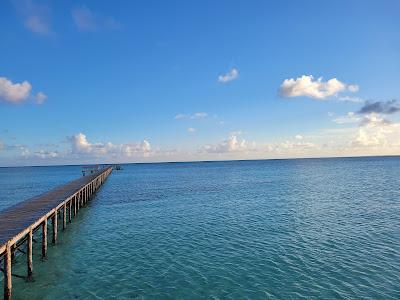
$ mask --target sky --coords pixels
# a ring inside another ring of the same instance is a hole
[[[0,166],[146,162],[349,156],[400,155],[400,2],[396,0],[278,1],[69,1],[1,0],[0,6]]]

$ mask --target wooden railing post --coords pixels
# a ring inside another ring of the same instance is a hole
[[[63,230],[67,229],[66,228],[66,218],[67,220],[66,215],[67,211],[66,210],[66,202],[64,202],[63,209]]]
[[[52,242],[54,245],[57,241],[58,226],[57,221],[57,210],[55,210],[55,213],[52,219],[52,228],[53,226],[52,231],[53,229],[52,236]]]
[[[72,221],[72,204],[73,198],[71,198],[68,203],[69,204],[68,213],[68,218],[70,224]]]
[[[47,253],[47,218],[46,218],[43,223],[42,226],[42,258],[44,259],[46,257]]]
[[[11,250],[11,246],[9,242],[8,242],[6,246],[6,250],[4,260],[4,299],[7,300],[11,300],[12,298],[12,271]]]
[[[33,271],[33,259],[32,250],[33,234],[32,229],[29,230],[27,241],[27,277],[29,281],[32,277]]]

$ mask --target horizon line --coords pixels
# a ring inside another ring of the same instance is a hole
[[[348,156],[332,156],[310,157],[300,157],[278,158],[250,159],[246,159],[214,160],[204,160],[182,161],[165,161],[141,162],[130,162],[108,163],[93,163],[71,164],[64,164],[42,165],[27,165],[5,166],[0,166],[0,168],[18,168],[41,167],[64,167],[71,166],[69,167],[77,166],[81,166],[88,165],[86,166],[99,165],[120,165],[143,164],[163,164],[186,163],[202,163],[225,162],[257,161],[288,160],[295,160],[318,159],[326,159],[349,158],[369,158],[400,157],[400,153],[395,155],[370,155]]]

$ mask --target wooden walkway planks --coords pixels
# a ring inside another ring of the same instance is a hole
[[[6,210],[0,212],[0,247],[20,232],[42,217],[65,200],[70,197],[87,184],[88,184],[100,174],[97,173],[92,175],[83,177],[78,179],[40,195],[26,200],[6,209]]]

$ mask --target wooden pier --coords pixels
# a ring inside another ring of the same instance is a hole
[[[48,222],[51,218],[51,242],[56,245],[58,232],[58,220],[61,215],[62,228],[66,229],[67,225],[77,214],[82,207],[86,205],[92,195],[96,192],[112,171],[112,167],[108,167],[92,174],[73,181],[43,194],[24,201],[0,212],[0,257],[4,262],[4,267],[0,268],[4,275],[4,299],[8,300],[12,298],[12,276],[23,277],[12,273],[12,262],[15,256],[16,250],[26,254],[27,264],[27,274],[26,279],[31,279],[33,274],[32,246],[33,240],[33,233],[38,230],[42,229],[41,250],[42,258],[46,258],[48,238]],[[20,249],[22,245],[26,245],[26,251]]]

